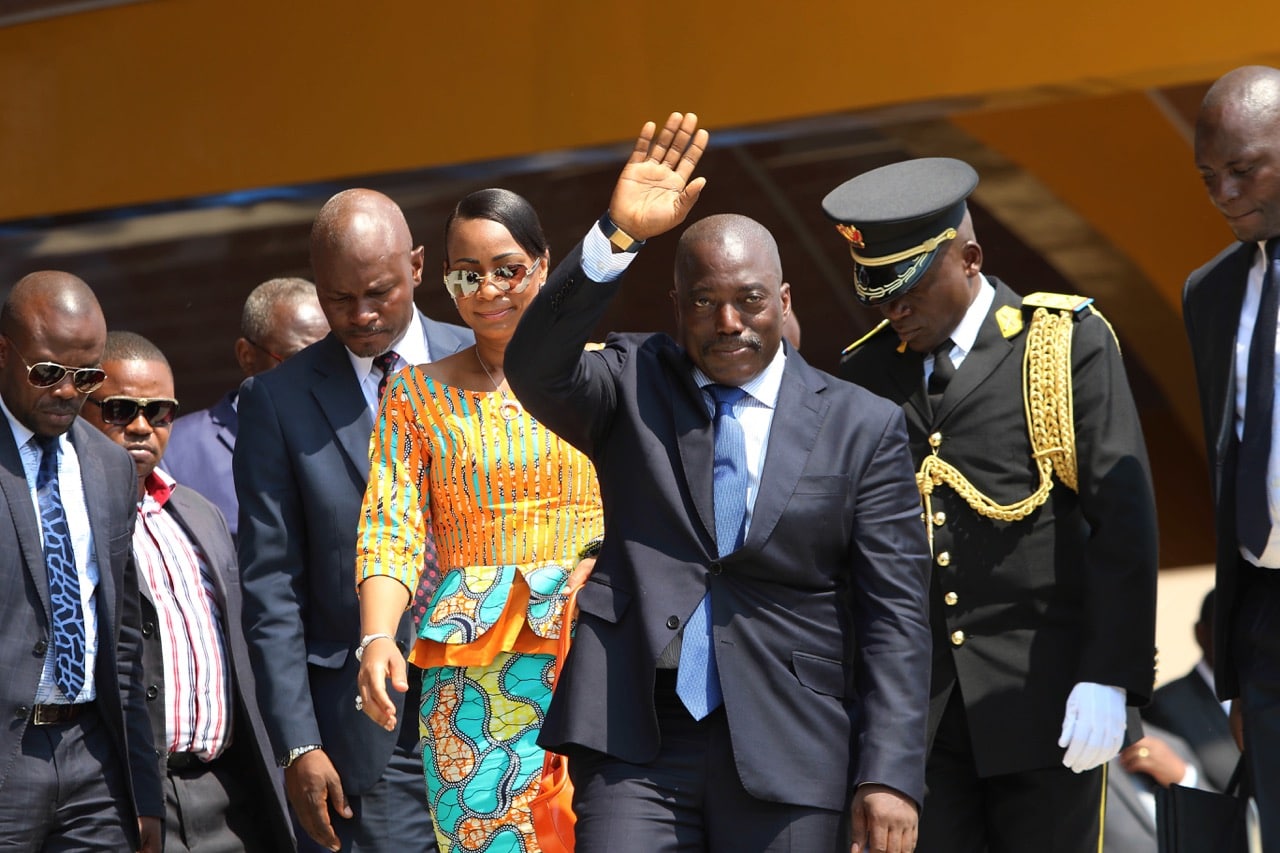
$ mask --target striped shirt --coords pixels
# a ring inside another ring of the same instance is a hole
[[[133,549],[141,580],[147,584],[156,612],[163,652],[166,752],[192,752],[207,760],[215,759],[230,742],[232,710],[226,639],[222,609],[206,558],[171,514],[163,511],[175,482],[159,468],[148,477],[133,537]]]

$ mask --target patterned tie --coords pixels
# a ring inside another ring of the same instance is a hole
[[[1269,505],[1268,474],[1270,456],[1276,374],[1275,353],[1277,317],[1280,310],[1280,237],[1267,243],[1267,264],[1247,362],[1245,416],[1236,475],[1236,515],[1238,540],[1256,556],[1261,555],[1267,544],[1272,527]]]
[[[390,350],[373,358],[373,366],[381,370],[382,374],[377,387],[378,397],[379,402],[381,401],[391,376],[394,367],[398,360],[398,355],[394,350]]]
[[[57,437],[35,436],[33,440],[41,449],[41,460],[37,475],[37,493],[43,531],[44,553],[49,585],[52,614],[51,632],[55,658],[55,682],[66,698],[73,702],[84,686],[85,634],[79,576],[75,562],[67,519],[62,505],[58,480],[58,458],[60,449]]]
[[[724,557],[742,545],[746,512],[747,473],[744,433],[732,407],[747,394],[740,388],[713,384],[705,387],[715,401],[714,432],[714,501],[718,555]],[[701,720],[720,705],[723,700],[712,640],[710,591],[707,591],[685,626],[677,675],[677,694],[694,719]]]
[[[933,369],[927,385],[927,391],[930,403],[931,409],[936,412],[940,405],[945,391],[955,374],[956,368],[950,357],[950,353],[954,346],[953,341],[949,338],[933,350],[932,354],[934,358]]]

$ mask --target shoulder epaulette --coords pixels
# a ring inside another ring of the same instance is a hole
[[[1078,316],[1093,302],[1092,298],[1079,295],[1042,292],[1025,295],[1022,302],[1023,307],[1033,309],[1042,307],[1054,311],[1066,311]]]
[[[870,331],[850,344],[842,351],[841,355],[847,355],[856,349],[876,335],[884,329],[889,327],[890,321],[886,319],[882,321]]]

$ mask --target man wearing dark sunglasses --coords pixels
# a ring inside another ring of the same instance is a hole
[[[77,417],[87,396],[107,379],[100,363],[107,331],[99,303],[84,281],[64,272],[39,272],[19,280],[0,309],[0,401],[5,421],[0,427],[0,539],[0,581],[7,589],[0,601],[0,701],[9,721],[0,734],[0,848],[160,852],[163,806],[141,670],[141,635],[136,571],[126,543],[134,520],[134,468],[126,454]]]
[[[240,426],[233,464],[240,509],[239,550],[245,599],[245,621],[264,718],[285,777],[286,791],[304,830],[325,848],[348,851],[436,851],[434,834],[427,811],[415,714],[396,709],[402,728],[390,733],[370,724],[356,705],[360,625],[354,573],[357,522],[369,472],[368,448],[381,389],[395,370],[452,354],[474,342],[470,330],[429,320],[414,307],[413,292],[422,279],[424,248],[414,244],[402,212],[390,198],[370,190],[349,190],[332,197],[320,210],[311,233],[312,278],[332,334],[280,365],[245,381],[239,395]],[[413,622],[407,613],[397,631],[402,650],[408,650]],[[418,700],[411,676],[409,707]]]
[[[169,850],[241,850],[258,853],[292,849],[293,841],[279,776],[258,708],[243,631],[238,571],[234,543],[216,506],[160,469],[176,410],[173,374],[165,356],[150,340],[130,332],[109,332],[102,362],[108,378],[89,398],[84,417],[134,458],[138,517],[131,542],[138,571],[140,610],[144,626],[142,659],[154,740],[158,748],[165,804],[166,842]]]
[[[275,278],[258,285],[247,297],[242,310],[239,336],[234,345],[236,359],[245,378],[267,371],[325,336],[330,331],[311,282],[300,278]],[[232,468],[232,457],[238,430],[237,387],[225,395],[211,407],[185,414],[174,422],[162,467],[179,482],[214,502],[224,515],[234,540],[238,532],[238,510]]]

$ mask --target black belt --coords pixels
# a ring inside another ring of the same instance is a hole
[[[195,769],[210,769],[217,759],[207,761],[200,757],[199,753],[191,752],[170,752],[167,758],[167,770],[179,772]]]
[[[83,703],[79,704],[37,704],[32,707],[29,717],[30,724],[37,726],[59,725],[73,722],[92,707],[92,703]]]

